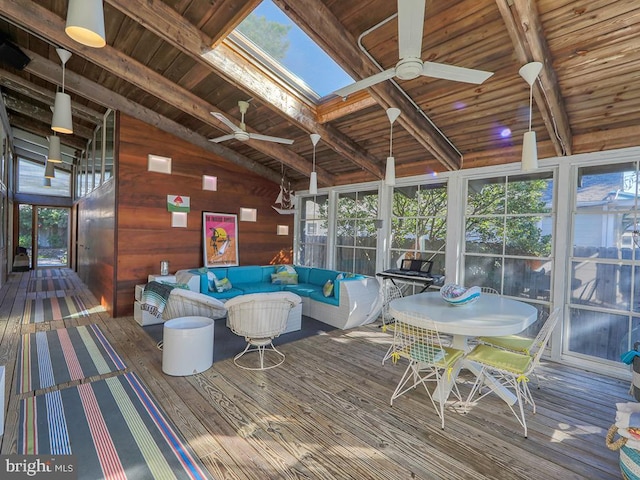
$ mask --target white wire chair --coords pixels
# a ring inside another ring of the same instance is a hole
[[[515,402],[506,402],[511,411],[524,429],[524,436],[527,437],[527,428],[524,407],[525,403],[531,404],[534,415],[536,410],[535,403],[528,385],[529,377],[534,373],[560,315],[560,308],[556,308],[549,316],[533,342],[528,354],[515,352],[484,344],[477,345],[466,357],[466,361],[474,362],[481,367],[467,400],[467,408],[471,405],[474,395],[480,393],[479,397],[474,401],[478,401],[491,393],[493,389],[481,394],[482,386],[486,383],[496,384],[514,391],[516,397]],[[518,404],[519,410],[515,411],[514,404]]]
[[[234,357],[234,362],[238,367],[250,370],[263,370],[273,368],[283,363],[286,356],[274,347],[273,340],[285,331],[290,310],[301,302],[301,297],[291,292],[275,292],[273,293],[257,293],[237,296],[227,301],[225,305],[228,311],[228,326],[236,334],[244,337],[247,342],[245,349]],[[238,359],[251,352],[258,352],[258,366],[240,363]],[[275,352],[276,360],[270,365],[265,366],[265,352]]]
[[[394,333],[395,324],[395,320],[389,312],[389,304],[392,300],[403,297],[403,291],[396,285],[388,280],[383,282],[383,284],[381,288],[383,300],[382,315],[382,331],[385,332]],[[396,338],[394,334],[392,343],[383,357],[382,362],[383,366],[387,359],[391,358],[394,352],[398,348],[402,348],[396,345]]]
[[[499,292],[495,289],[491,287],[481,287],[481,293],[485,293],[499,295]]]
[[[164,320],[168,320],[181,317],[192,316],[200,316],[215,319],[224,318],[227,314],[227,309],[224,303],[214,298],[201,293],[179,288],[174,288],[169,295],[162,316]]]
[[[410,362],[391,397],[390,404],[397,398],[420,385],[424,387],[432,404],[441,420],[441,428],[444,429],[444,407],[452,390],[458,401],[462,401],[455,378],[459,369],[459,363],[463,360],[464,352],[445,345],[441,342],[436,326],[432,320],[415,312],[400,313],[396,318],[394,335],[396,345],[403,345],[393,354],[408,359]],[[433,395],[427,386],[429,382],[435,384],[435,390]]]

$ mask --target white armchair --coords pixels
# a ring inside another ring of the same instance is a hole
[[[194,316],[205,317],[213,319],[219,319],[224,318],[227,314],[227,310],[225,304],[216,299],[200,293],[180,288],[174,288],[171,292],[167,300],[162,316],[164,320],[168,320],[180,317],[187,317]]]
[[[251,370],[262,370],[276,367],[284,362],[285,355],[276,349],[273,344],[273,339],[279,336],[285,330],[290,311],[301,302],[301,298],[296,294],[289,292],[275,292],[273,293],[259,293],[243,295],[232,298],[225,303],[228,313],[228,326],[236,334],[244,337],[248,344],[243,351],[234,357],[234,363],[239,367]],[[250,366],[237,362],[241,357],[250,352],[258,352],[259,366]],[[274,352],[277,356],[275,363],[265,367],[265,351]]]

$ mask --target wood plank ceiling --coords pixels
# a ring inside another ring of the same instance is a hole
[[[44,136],[50,131],[50,106],[62,72],[55,47],[63,47],[73,53],[66,70],[66,91],[72,95],[75,133],[61,138],[64,144],[77,149],[85,145],[100,116],[110,107],[160,127],[277,182],[283,169],[297,190],[306,188],[311,168],[312,147],[308,133],[321,133],[316,159],[320,187],[381,179],[389,149],[389,124],[384,110],[392,105],[403,111],[393,131],[397,177],[519,161],[523,133],[528,129],[529,87],[517,73],[522,65],[532,60],[543,61],[543,70],[534,89],[533,127],[537,133],[539,158],[637,146],[640,135],[640,3],[636,1],[504,0],[459,0],[444,2],[427,0],[421,59],[495,72],[482,86],[423,77],[394,84],[388,80],[344,100],[331,95],[313,102],[278,80],[226,37],[261,0],[105,0],[104,5],[107,46],[98,50],[78,44],[64,34],[67,0],[0,0],[0,33],[21,48],[32,59],[23,71],[0,64],[0,87],[11,124],[22,131]],[[380,71],[357,45],[359,35],[397,12],[396,2],[385,0],[272,0],[356,80]],[[258,141],[213,143],[206,139],[230,133],[210,112],[221,112],[228,118],[239,122],[238,100],[252,99],[246,121],[249,131],[294,139],[292,146]],[[397,20],[393,19],[362,37],[362,46],[385,70],[398,62]]]

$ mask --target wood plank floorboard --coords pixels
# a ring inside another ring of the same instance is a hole
[[[239,480],[292,479],[462,479],[496,480],[529,479],[620,479],[619,454],[606,448],[605,435],[615,418],[615,403],[632,401],[627,382],[543,360],[539,373],[540,389],[531,384],[537,407],[536,415],[527,409],[528,439],[507,406],[495,396],[487,396],[465,412],[461,404],[451,400],[446,406],[444,431],[425,391],[418,388],[389,403],[390,397],[407,364],[380,363],[392,337],[374,324],[348,331],[337,330],[279,346],[287,358],[281,367],[260,372],[239,369],[231,359],[216,362],[210,370],[194,376],[170,377],[161,372],[162,353],[132,317],[111,318],[74,273],[68,274],[74,290],[46,292],[26,292],[33,272],[12,273],[0,292],[0,364],[6,366],[6,423],[0,446],[2,455],[17,452],[19,394],[15,391],[16,359],[21,335],[37,331],[97,323],[129,368],[138,375],[215,479]],[[64,294],[80,296],[90,315],[36,324],[21,324],[26,300],[31,299]],[[468,396],[472,376],[464,371],[458,383],[463,400]]]

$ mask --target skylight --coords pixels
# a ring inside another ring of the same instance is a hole
[[[316,100],[344,86],[353,82],[352,78],[338,65],[270,0],[264,0],[234,31],[231,38],[277,75],[302,93]]]

